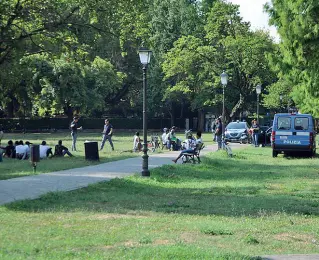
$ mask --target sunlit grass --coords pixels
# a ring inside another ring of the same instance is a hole
[[[151,178],[142,178],[138,175],[90,186],[81,190],[69,192],[51,193],[36,200],[13,203],[0,208],[1,233],[0,238],[0,255],[2,259],[36,258],[41,259],[65,259],[69,258],[88,259],[248,259],[253,256],[273,254],[304,253],[319,253],[319,200],[318,159],[271,157],[271,150],[267,148],[249,148],[235,152],[235,158],[228,158],[224,152],[213,152],[199,165],[169,165],[151,170]]]

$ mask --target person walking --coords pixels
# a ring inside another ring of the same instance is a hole
[[[222,124],[221,118],[218,118],[217,120],[217,124],[215,130],[215,138],[218,145],[218,150],[222,149],[222,127],[223,129]]]
[[[81,129],[83,128],[78,126],[78,122],[79,118],[78,117],[74,117],[73,120],[70,125],[72,141],[72,151],[76,151],[77,132],[77,130],[83,130]]]
[[[106,119],[105,122],[104,128],[102,134],[103,134],[102,137],[102,141],[101,145],[100,150],[102,150],[107,139],[110,144],[113,151],[114,151],[114,146],[112,141],[113,127],[110,123],[108,119]]]

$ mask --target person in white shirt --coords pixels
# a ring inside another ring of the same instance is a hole
[[[46,143],[46,141],[42,141],[42,143],[39,147],[40,153],[40,157],[41,159],[49,157],[50,154],[52,158],[53,155],[52,150],[53,149],[49,147]]]
[[[166,127],[165,129],[164,127],[163,132],[161,139],[162,137],[162,148],[166,147],[167,149],[168,147],[168,141],[169,135],[169,131]]]
[[[22,140],[21,140],[17,142],[16,143],[16,148],[15,146],[16,154],[16,158],[22,160],[27,159],[27,154],[28,154],[27,150],[28,151]]]
[[[202,143],[201,134],[201,133],[199,130],[196,135],[197,139],[195,141],[192,136],[193,135],[189,135],[188,138],[188,142],[187,146],[190,148],[181,151],[181,152],[177,158],[173,160],[171,160],[175,163],[182,157],[183,153],[194,153],[197,145],[198,144]]]
[[[133,143],[133,150],[134,152],[139,151],[141,151],[142,146],[140,137],[139,136],[139,132],[136,132],[134,136]]]

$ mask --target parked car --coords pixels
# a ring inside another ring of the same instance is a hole
[[[228,142],[233,142],[246,143],[250,142],[251,138],[249,134],[249,127],[247,123],[248,122],[244,122],[236,121],[237,122],[232,122],[227,125],[225,129],[225,141]]]
[[[271,134],[272,153],[273,157],[277,157],[278,153],[301,152],[310,156],[314,156],[316,152],[316,140],[315,142],[316,133],[314,123],[314,119],[311,115],[307,114],[294,114],[283,113],[279,114],[276,114],[274,120],[273,125],[272,136]]]

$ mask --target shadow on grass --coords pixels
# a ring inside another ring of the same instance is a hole
[[[300,169],[295,167],[292,174],[286,166],[276,165],[274,171],[270,172],[262,162],[255,165],[244,159],[230,160],[221,156],[217,158],[206,158],[201,165],[169,165],[151,170],[151,178],[141,178],[137,175],[123,179],[114,179],[110,181],[97,184],[76,191],[52,193],[43,196],[39,199],[23,201],[5,205],[9,210],[33,212],[61,212],[88,211],[103,213],[115,213],[124,214],[132,211],[145,212],[154,212],[199,215],[248,216],[261,216],[274,214],[278,212],[290,214],[312,215],[319,216],[318,193],[313,193],[284,192],[280,189],[276,190],[276,184],[284,185],[286,179],[293,175],[292,181],[306,177],[313,178],[314,172],[306,174],[302,170],[303,166],[299,165]]]

